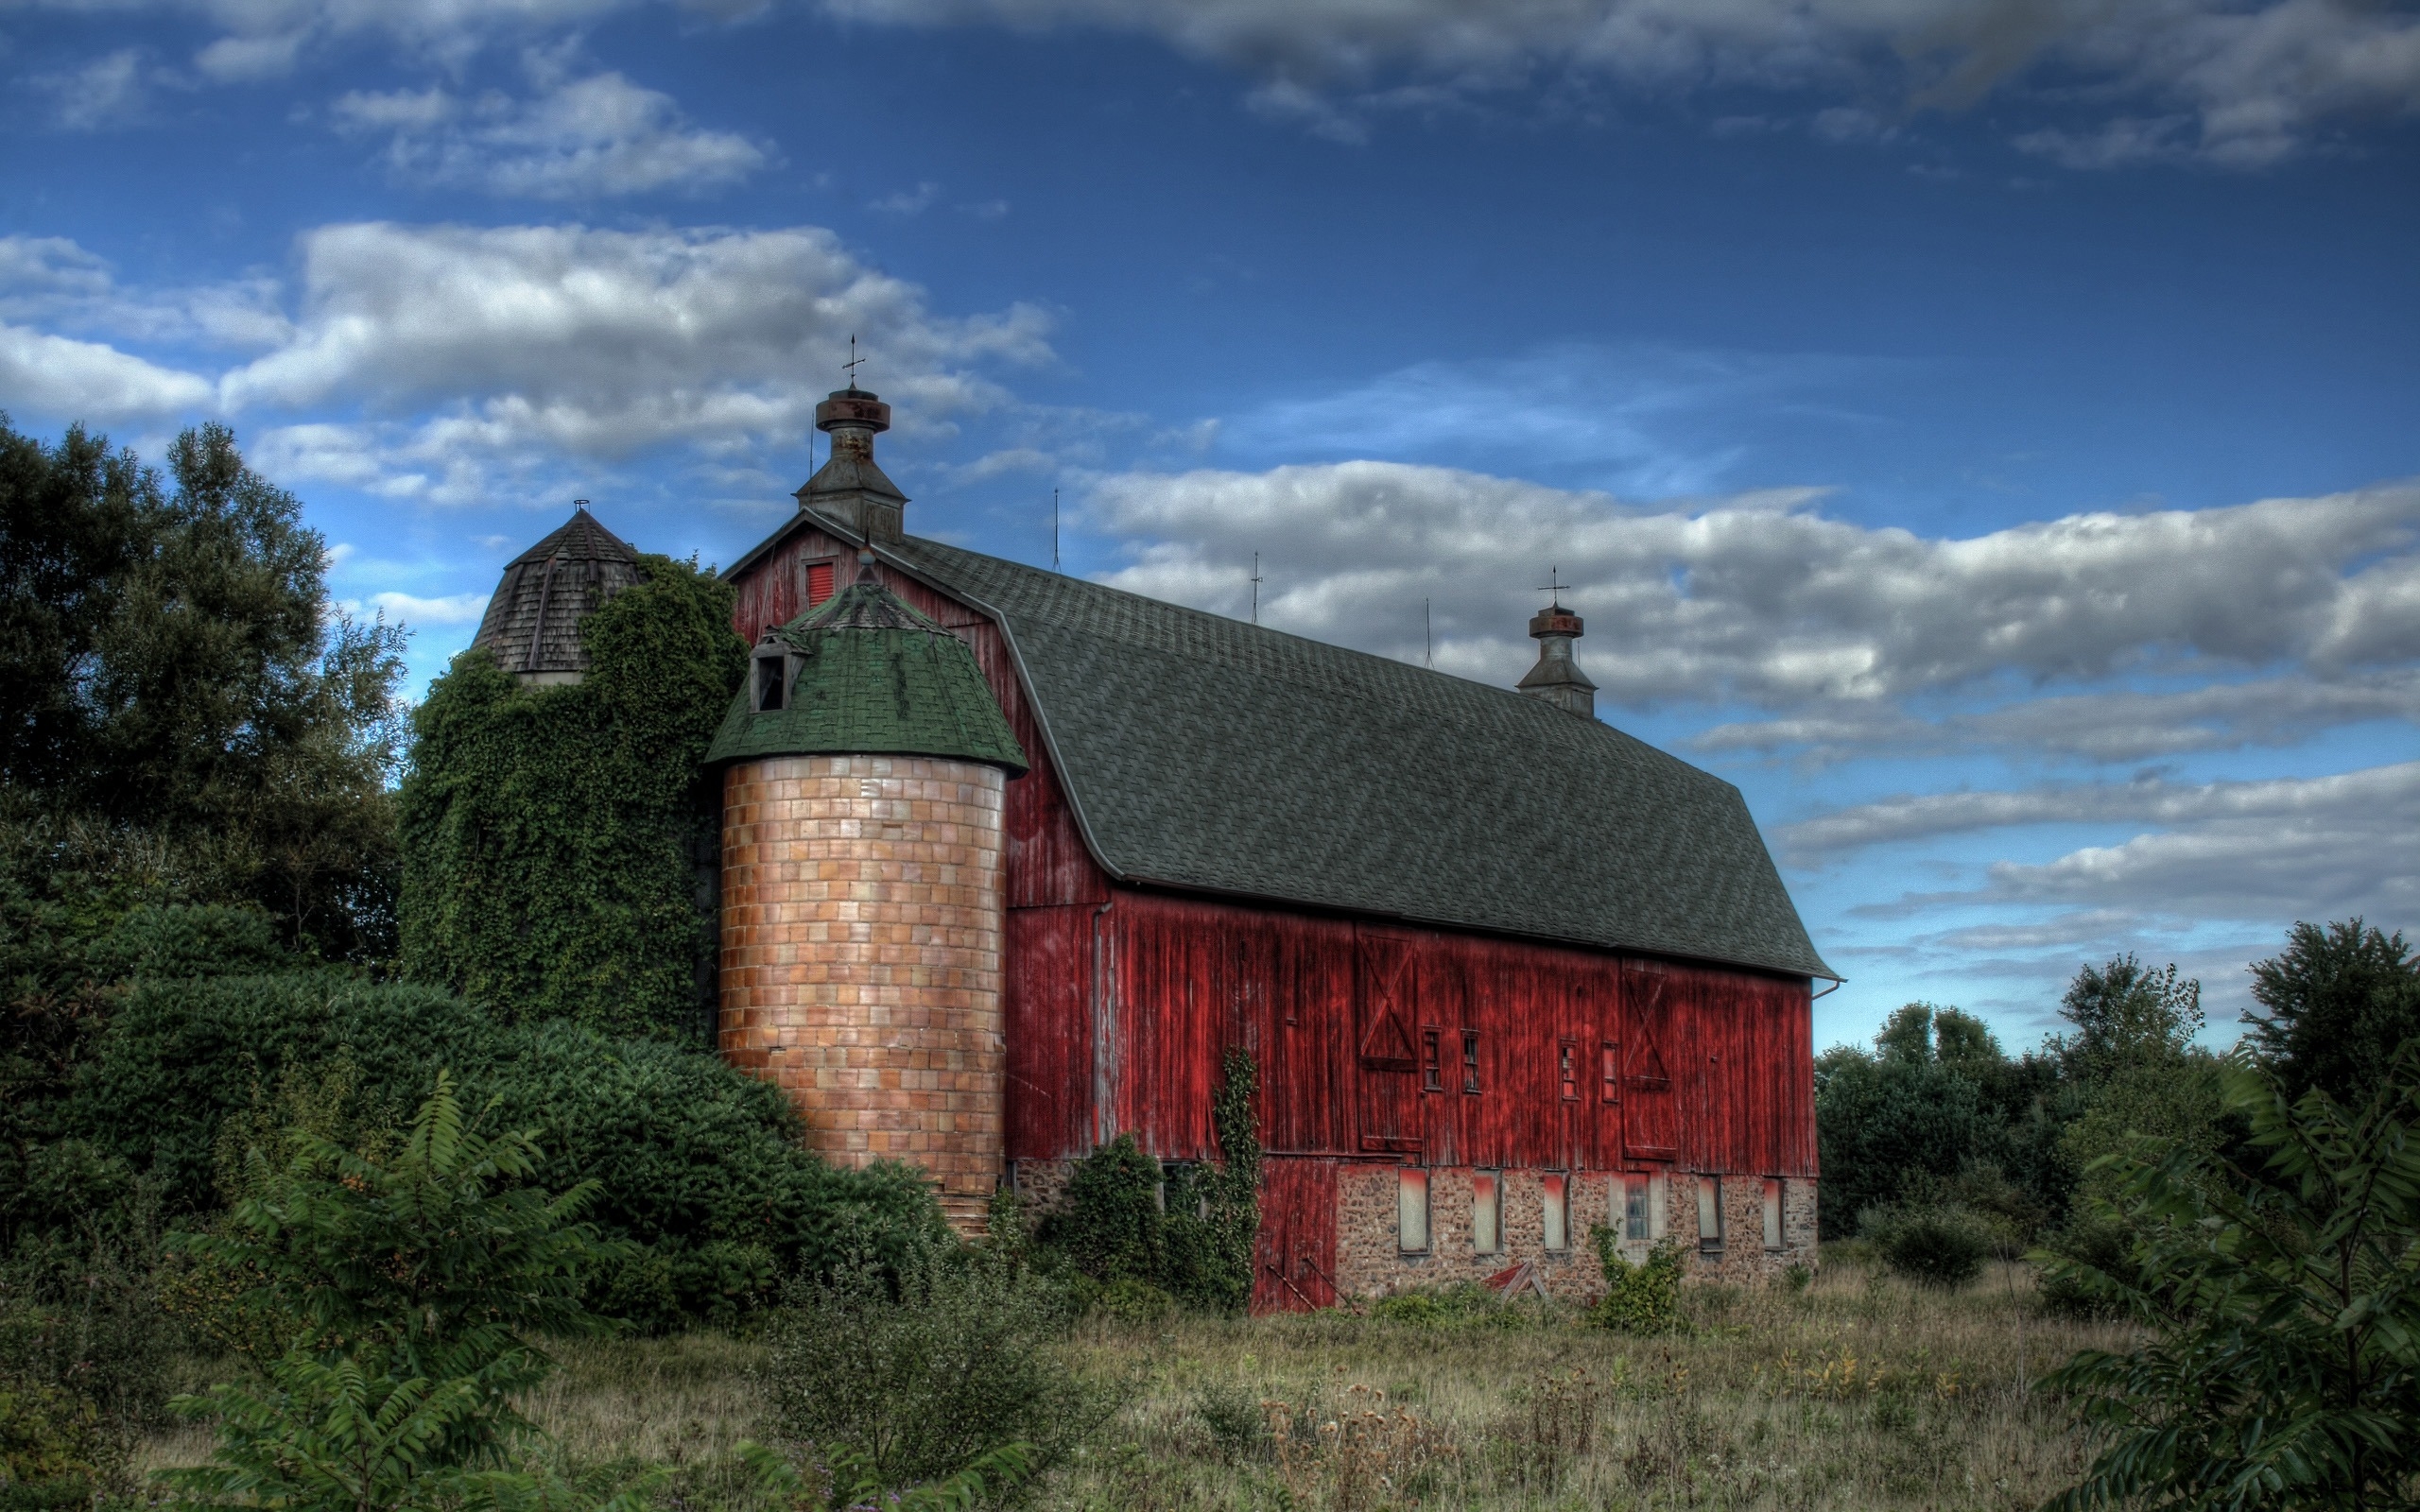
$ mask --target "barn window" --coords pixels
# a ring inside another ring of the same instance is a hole
[[[1578,1101],[1579,1093],[1576,1041],[1568,1040],[1561,1040],[1558,1047],[1559,1069],[1563,1098],[1567,1101]]]
[[[753,706],[756,712],[779,712],[785,708],[788,682],[788,658],[786,647],[775,643],[760,647],[754,656]]]
[[[1697,1178],[1698,1227],[1700,1246],[1703,1251],[1720,1252],[1724,1246],[1721,1184],[1720,1176],[1703,1175]]]
[[[1481,1091],[1478,1051],[1479,1038],[1478,1031],[1465,1030],[1462,1034],[1463,1070],[1463,1091],[1467,1093],[1476,1094]]]
[[[804,566],[804,606],[809,609],[819,606],[833,595],[835,589],[835,563],[829,560],[808,562]]]
[[[1568,1177],[1560,1173],[1546,1173],[1541,1178],[1543,1248],[1553,1253],[1568,1249]]]
[[[1600,1102],[1607,1105],[1617,1105],[1620,1101],[1619,1046],[1616,1041],[1606,1040],[1600,1045]]]
[[[1403,1167],[1398,1169],[1398,1213],[1399,1249],[1405,1253],[1426,1252],[1429,1246],[1428,1172],[1422,1168]]]
[[[1624,1177],[1624,1241],[1645,1242],[1653,1238],[1652,1179],[1645,1175],[1634,1175]]]
[[[1425,1091],[1442,1091],[1441,1031],[1435,1028],[1423,1029],[1421,1051],[1422,1056],[1423,1088]]]
[[[1784,1247],[1783,1228],[1784,1182],[1776,1178],[1768,1178],[1763,1183],[1763,1235],[1765,1247],[1769,1250],[1778,1250]]]
[[[1472,1246],[1476,1254],[1493,1254],[1501,1250],[1501,1180],[1499,1173],[1492,1171],[1474,1171],[1472,1181]]]

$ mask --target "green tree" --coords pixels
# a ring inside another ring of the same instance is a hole
[[[2291,1095],[2317,1088],[2342,1101],[2359,1097],[2400,1044],[2420,1032],[2420,964],[2400,931],[2389,936],[2357,919],[2321,928],[2303,921],[2292,927],[2285,952],[2253,965],[2253,993],[2264,1013],[2245,1016],[2254,1045]]]
[[[2280,1083],[2239,1062],[2221,1074],[2226,1106],[2247,1121],[2249,1160],[2230,1164],[2185,1144],[2147,1139],[2107,1159],[2121,1225],[2141,1238],[2129,1264],[2114,1270],[2066,1261],[2061,1278],[2143,1322],[2152,1337],[2129,1352],[2082,1351],[2048,1379],[2100,1441],[2087,1476],[2049,1504],[2059,1512],[2100,1506],[2337,1508],[2409,1506],[2420,1464],[2420,1271],[2411,1261],[2420,1242],[2420,1068],[2408,1055],[2356,1114],[2318,1089],[2291,1102]]]
[[[1874,1054],[1844,1046],[1826,1051],[1816,1062],[1816,1104],[1820,1157],[1825,1179],[1821,1219],[1826,1238],[1855,1233],[1861,1213],[1894,1203],[1915,1187],[1930,1201],[1969,1168],[1996,1163],[2004,1156],[2005,1127],[1984,1096],[1988,1076],[2006,1058],[1980,1022],[1953,1008],[1912,1003],[1896,1011],[1876,1035]]]
[[[215,424],[181,434],[168,454],[173,494],[155,472],[77,428],[47,448],[0,421],[0,868],[42,882],[142,835],[167,851],[178,902],[258,903],[282,920],[288,943],[337,957],[373,958],[392,953],[394,834],[386,785],[396,753],[402,631],[332,613],[324,586],[325,541],[302,524],[300,504],[246,467],[230,431]]]
[[[645,579],[595,611],[581,628],[593,670],[579,685],[524,689],[481,648],[459,655],[416,713],[410,769],[401,788],[403,847],[402,957],[406,973],[528,1018],[571,1018],[609,1031],[703,1041],[712,954],[711,884],[718,816],[699,765],[739,681],[747,649],[730,627],[732,589],[694,564],[644,556]]]

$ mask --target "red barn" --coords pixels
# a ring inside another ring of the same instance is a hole
[[[731,566],[739,634],[758,644],[863,575],[965,644],[1028,765],[1001,762],[997,1008],[999,1175],[1048,1202],[1075,1160],[1122,1132],[1169,1162],[1214,1158],[1210,1098],[1226,1048],[1242,1045],[1261,1067],[1266,1157],[1256,1308],[1305,1308],[1405,1285],[1491,1276],[1527,1261],[1549,1289],[1582,1295],[1597,1274],[1587,1237],[1602,1222],[1635,1246],[1678,1237],[1717,1275],[1751,1276],[1813,1253],[1817,1167],[1810,1040],[1811,981],[1827,977],[1737,788],[1598,721],[1570,647],[1580,618],[1558,606],[1533,622],[1543,657],[1520,690],[1495,688],[921,539],[902,531],[905,499],[872,459],[889,406],[846,389],[819,411],[836,455],[799,493],[799,512]],[[752,936],[726,895],[725,1049],[758,1067],[727,978]],[[943,1076],[922,1116],[970,1127],[984,1115]]]

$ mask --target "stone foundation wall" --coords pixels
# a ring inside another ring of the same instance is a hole
[[[1003,771],[982,764],[910,757],[808,756],[734,764],[724,776],[719,1045],[728,1060],[782,1086],[807,1123],[809,1143],[838,1165],[855,1166],[888,1158],[920,1164],[936,1179],[945,1212],[962,1232],[979,1230],[985,1204],[1002,1175],[1005,1061],[1002,1013]]]
[[[1486,1279],[1528,1260],[1553,1295],[1582,1301],[1601,1294],[1604,1282],[1589,1234],[1597,1224],[1622,1225],[1625,1173],[1581,1172],[1569,1177],[1568,1249],[1555,1253],[1544,1250],[1541,1172],[1503,1171],[1502,1249],[1486,1255],[1473,1251],[1472,1174],[1469,1168],[1429,1169],[1430,1242],[1426,1252],[1408,1255],[1399,1248],[1397,1165],[1348,1164],[1340,1173],[1336,1278],[1341,1295],[1358,1298]],[[1768,1280],[1793,1263],[1815,1263],[1816,1195],[1814,1181],[1794,1177],[1783,1183],[1782,1248],[1768,1250],[1764,1244],[1762,1178],[1727,1176],[1722,1182],[1724,1242],[1719,1251],[1701,1248],[1695,1173],[1663,1173],[1663,1239],[1683,1245],[1692,1279],[1734,1284]],[[1655,1241],[1623,1241],[1620,1250],[1634,1263],[1645,1260]]]

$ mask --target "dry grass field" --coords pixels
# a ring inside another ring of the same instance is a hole
[[[1089,1321],[1079,1330],[1070,1363],[1123,1383],[1126,1402],[1082,1457],[1040,1486],[1036,1505],[1069,1509],[1660,1508],[2014,1509],[2033,1507],[2080,1470],[2084,1448],[2028,1383],[2079,1346],[2122,1344],[2121,1330],[2046,1318],[2031,1302],[2021,1267],[2003,1267],[1961,1295],[1927,1292],[1836,1260],[1805,1291],[1693,1289],[1689,1334],[1653,1341],[1614,1335],[1543,1308],[1480,1323],[1420,1326],[1340,1314],[1238,1320]],[[683,1512],[754,1504],[731,1454],[738,1440],[771,1436],[754,1373],[761,1350],[748,1340],[700,1335],[581,1346],[562,1351],[565,1368],[528,1406],[570,1468],[608,1481],[646,1461],[672,1466],[663,1504]],[[190,1461],[207,1449],[189,1435],[153,1444],[152,1464]]]

